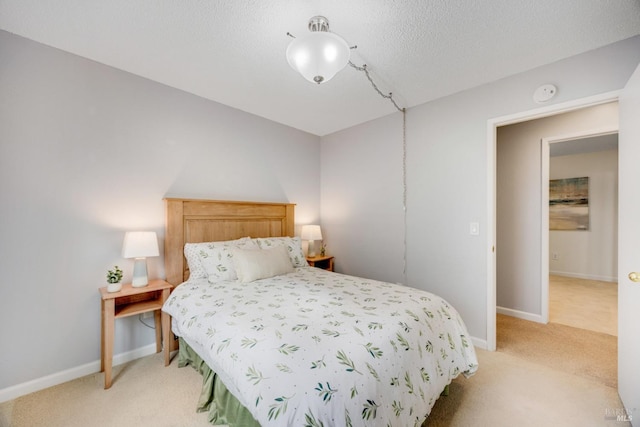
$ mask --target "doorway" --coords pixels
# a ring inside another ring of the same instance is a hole
[[[603,221],[617,221],[617,198],[603,202],[603,196],[610,196],[600,174],[613,174],[617,185],[617,153],[613,153],[614,164],[612,169],[596,158],[600,155],[589,141],[618,132],[618,111],[616,102],[609,102],[498,127],[496,132],[496,318],[497,348],[502,352],[550,366],[562,366],[570,358],[576,365],[579,359],[583,369],[595,362],[600,369],[595,376],[604,384],[616,387],[616,336],[602,337],[557,324],[546,325],[549,321],[549,272],[566,273],[586,277],[593,275],[617,279],[617,261],[615,257],[604,264],[612,268],[604,272],[592,269],[617,247],[617,232],[616,223],[606,234],[610,241],[605,245],[601,235]],[[580,221],[575,231],[549,232],[549,178],[588,177],[590,184],[587,227]],[[564,345],[562,354],[552,358],[560,342]],[[560,161],[552,161],[551,154],[561,150]],[[567,261],[563,271],[556,268],[560,260]],[[568,241],[563,243],[555,234],[564,233]],[[560,170],[553,171],[551,165],[564,162]],[[550,246],[556,254],[556,262],[550,260]],[[597,245],[604,247],[604,253],[593,252]],[[550,271],[550,261],[555,268]]]
[[[497,191],[496,187],[497,165],[497,150],[498,130],[503,126],[527,122],[548,117],[554,117],[562,113],[566,113],[617,101],[618,92],[611,92],[584,99],[542,108],[527,112],[498,118],[488,121],[488,170],[487,174],[489,192],[488,196],[489,216],[487,239],[491,254],[488,258],[487,276],[487,349],[493,352],[496,348],[497,288],[496,284],[497,270],[496,242],[498,242],[498,251],[505,250],[499,243],[497,239]],[[541,158],[540,139],[538,139],[537,158],[538,179],[534,179],[538,189],[534,197],[536,200],[537,240],[534,233],[531,237],[533,248],[528,248],[528,255],[532,255],[533,261],[537,266],[531,272],[537,291],[514,292],[517,303],[511,314],[515,313],[524,318],[532,316],[531,320],[543,323],[548,321],[548,303],[546,314],[543,310],[543,301],[548,299],[548,245],[542,245],[543,225],[540,219],[542,210],[542,181],[540,173]],[[592,124],[591,133],[603,132],[602,125]],[[551,133],[546,134],[562,135],[564,132]],[[542,272],[546,262],[546,275]],[[541,285],[547,282],[547,286]]]
[[[542,143],[542,181],[543,194],[542,205],[543,231],[543,249],[547,249],[544,259],[542,276],[550,279],[541,286],[548,286],[548,308],[542,311],[549,314],[547,321],[617,336],[617,273],[618,163],[618,132],[613,128],[595,134],[579,132],[574,136],[559,138],[543,138]],[[549,199],[549,180],[553,180],[556,185],[571,183],[571,179],[585,180],[581,177],[586,177],[588,204],[578,206],[579,217],[585,225],[580,227],[574,222],[567,220],[567,211],[571,220],[571,207],[567,210],[565,204],[553,205],[557,215],[550,216]]]

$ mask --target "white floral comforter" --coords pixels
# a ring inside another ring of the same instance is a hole
[[[249,283],[227,282],[211,284],[204,280],[186,282],[175,289],[163,309],[172,316],[174,333],[184,338],[220,377],[228,389],[253,415],[262,426],[420,426],[445,386],[460,373],[471,375],[477,370],[477,359],[466,328],[455,309],[438,296],[413,288],[333,273],[305,266],[292,273]]]

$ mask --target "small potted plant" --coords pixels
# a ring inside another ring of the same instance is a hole
[[[117,292],[121,290],[122,286],[121,281],[122,281],[123,273],[121,269],[116,265],[113,270],[108,270],[107,275],[106,274],[108,284],[107,289],[108,292]]]

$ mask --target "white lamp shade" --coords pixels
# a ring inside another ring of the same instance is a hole
[[[123,258],[142,258],[146,257],[159,256],[159,251],[157,237],[155,232],[142,232],[139,231],[135,232],[126,232],[123,245],[122,254]]]
[[[326,31],[315,31],[305,36],[294,39],[289,45],[286,52],[286,56],[289,63],[292,68],[300,73],[308,81],[320,84],[329,80],[334,77],[336,73],[346,66],[350,58],[350,49],[345,40],[333,33]]]
[[[309,240],[313,241],[318,240],[322,240],[322,236],[321,229],[319,225],[306,225],[302,227],[301,234],[301,240]]]

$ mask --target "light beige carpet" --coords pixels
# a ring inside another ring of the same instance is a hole
[[[559,426],[608,426],[624,427],[630,425],[605,419],[606,411],[622,408],[615,390],[596,381],[525,360],[507,353],[478,350],[480,369],[470,380],[460,377],[452,383],[450,396],[439,399],[424,427],[447,426]],[[178,368],[175,361],[168,367],[164,368],[162,354],[143,358],[115,368],[115,380],[111,389],[103,390],[102,374],[95,374],[0,404],[0,426],[5,427],[134,427],[143,426],[166,427],[207,427],[206,414],[194,412],[202,378],[192,368]]]
[[[606,282],[553,275],[549,275],[549,318],[550,322],[604,333],[617,336],[618,304],[618,284],[614,282]]]
[[[613,388],[617,388],[617,337],[611,335],[553,323],[541,324],[503,315],[497,315],[497,345],[498,351],[515,356],[519,358],[593,380]]]
[[[489,352],[478,350],[480,369],[471,379],[458,378],[451,384],[449,396],[440,398],[436,403],[429,418],[422,427],[455,427],[478,426],[505,427],[509,426],[528,427],[560,426],[569,427],[631,426],[629,424],[606,419],[608,410],[623,408],[616,390],[585,378],[527,361],[502,352]]]
[[[104,390],[103,374],[97,373],[37,392],[0,405],[0,427],[136,427],[140,426],[167,427],[210,427],[204,414],[194,412],[203,378],[192,368],[178,368],[175,359],[169,367],[164,367],[163,353],[158,353],[113,368],[114,380],[111,389]]]

